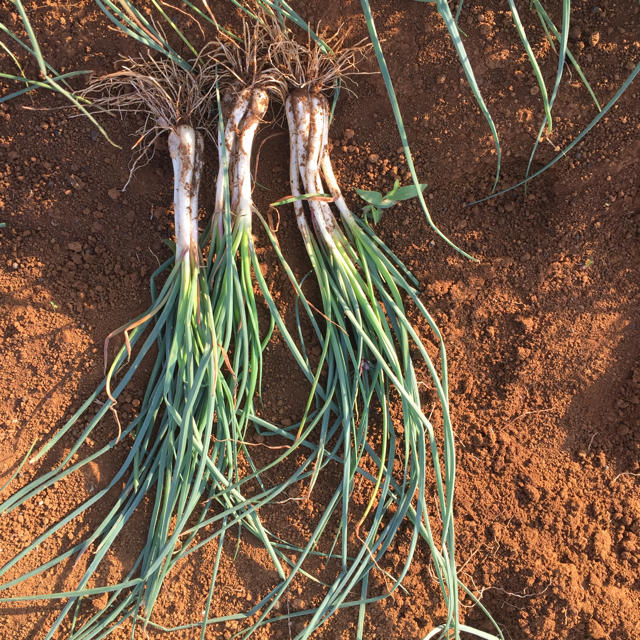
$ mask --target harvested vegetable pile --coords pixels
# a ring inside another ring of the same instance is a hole
[[[16,555],[3,566],[3,607],[53,595],[60,607],[46,605],[42,636],[102,637],[124,623],[153,633],[168,629],[201,635],[229,633],[304,637],[334,633],[349,618],[356,637],[385,628],[379,613],[418,588],[414,566],[426,567],[421,593],[438,587],[447,607],[439,609],[433,594],[412,607],[423,611],[420,635],[446,630],[500,634],[476,606],[472,613],[458,575],[495,615],[496,597],[482,591],[469,552],[468,516],[456,532],[464,561],[456,563],[453,521],[455,457],[446,358],[441,336],[416,284],[431,281],[409,253],[416,280],[395,256],[404,252],[380,222],[380,211],[403,199],[399,181],[387,195],[361,190],[368,204],[362,219],[351,205],[354,187],[381,188],[375,181],[352,178],[339,156],[335,173],[329,154],[329,124],[345,103],[354,107],[335,40],[272,32],[266,40],[252,23],[238,40],[228,39],[181,64],[163,54],[130,59],[122,70],[93,80],[90,89],[74,99],[111,133],[107,111],[131,112],[124,122],[129,131],[142,124],[135,147],[154,168],[171,158],[175,173],[173,254],[152,276],[151,306],[109,338],[126,337],[110,364],[106,377],[61,429],[49,429],[39,439],[37,456],[23,446],[19,458],[43,467],[36,476],[27,464],[10,467],[2,507],[12,523],[98,467],[103,481],[69,509],[57,508],[32,535],[1,543]],[[291,182],[268,199],[252,194],[272,182],[251,176],[253,137],[286,115],[290,141]],[[226,590],[257,540],[262,575],[240,602],[231,603]],[[209,179],[198,231],[198,188],[201,159],[215,155],[200,146],[198,128],[217,144],[217,179]],[[169,616],[172,589],[182,583],[205,595],[186,617]],[[280,390],[299,387],[286,419],[272,410],[274,380],[280,380]],[[292,240],[286,205],[293,204],[312,272]],[[263,226],[259,207],[279,198],[280,228]],[[144,77],[180,90],[153,101]],[[505,591],[508,598],[547,598],[544,584],[540,590]],[[272,359],[277,349],[288,362],[285,384]],[[299,509],[310,517],[295,530],[285,525]],[[128,186],[139,194],[139,175],[149,175],[142,161]],[[156,140],[159,130],[169,130],[168,154]],[[146,537],[124,551],[142,522]],[[337,79],[343,81],[337,102],[332,106]],[[266,109],[282,98],[284,111]],[[111,567],[128,554],[121,571]],[[195,559],[196,573],[182,573]],[[499,627],[510,624],[498,610]],[[353,136],[342,136],[344,153]],[[157,108],[168,95],[171,108]],[[327,74],[316,73],[325,60]],[[227,559],[240,558],[236,568]]]

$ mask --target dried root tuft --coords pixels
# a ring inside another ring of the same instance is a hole
[[[273,66],[269,54],[270,44],[281,28],[274,18],[256,6],[257,19],[251,21],[243,20],[243,35],[242,42],[221,33],[211,56],[212,62],[218,65],[218,72],[222,85],[228,87],[226,93],[236,94],[246,89],[263,89],[271,94],[283,95],[286,90],[286,81],[279,69]]]
[[[318,33],[321,43],[308,34],[307,40],[304,44],[292,38],[290,34],[281,29],[271,32],[272,43],[268,50],[272,66],[278,69],[284,82],[290,87],[314,93],[335,89],[341,80],[362,73],[357,66],[371,48],[371,44],[364,39],[351,46],[344,46],[350,31],[340,28],[331,35],[325,30]]]
[[[79,94],[90,101],[89,111],[123,116],[133,114],[143,117],[143,122],[136,132],[137,139],[133,147],[134,153],[129,180],[136,169],[147,164],[153,157],[157,139],[166,131],[171,131],[184,124],[205,132],[207,122],[211,117],[211,110],[215,102],[216,70],[206,48],[193,63],[191,71],[187,71],[168,58],[155,59],[150,55],[134,59],[123,59],[121,70],[91,79],[88,87]]]

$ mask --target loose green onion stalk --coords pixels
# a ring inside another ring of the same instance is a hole
[[[27,13],[21,0],[9,0],[17,11],[28,41],[23,40],[4,22],[0,21],[0,37],[6,37],[7,41],[0,40],[0,47],[13,63],[16,68],[18,75],[0,71],[0,79],[25,85],[21,88],[0,96],[0,104],[8,101],[38,89],[49,89],[59,94],[73,104],[82,113],[89,118],[107,140],[116,146],[88,109],[86,100],[74,94],[69,81],[75,77],[88,74],[88,71],[74,71],[60,74],[47,61],[44,57]],[[11,47],[17,45],[33,58],[38,67],[39,79],[28,78],[17,56],[12,52]]]

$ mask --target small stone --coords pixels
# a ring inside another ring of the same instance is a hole
[[[115,187],[108,190],[108,194],[111,199],[115,201],[119,200],[120,195],[120,191],[116,188]]]
[[[634,554],[638,551],[638,538],[633,534],[628,534],[628,537],[624,540],[623,540],[621,545],[624,551]]]
[[[82,245],[80,242],[76,241],[72,241],[67,244],[67,248],[72,251],[78,253],[82,251]]]
[[[526,484],[523,489],[525,494],[528,498],[530,502],[537,503],[540,501],[541,494],[539,490],[535,486],[528,484]]]
[[[91,599],[91,602],[95,609],[101,611],[107,606],[109,594],[105,592],[103,593],[94,595]]]
[[[493,35],[492,34],[492,30],[491,25],[484,22],[479,25],[478,29],[483,38],[488,38]]]
[[[589,637],[594,640],[602,640],[608,637],[608,634],[604,630],[601,624],[596,620],[592,618],[589,622],[588,629]]]
[[[600,530],[595,533],[593,541],[593,547],[596,554],[603,560],[607,559],[607,558],[611,552],[613,541],[610,533],[605,530]]]
[[[79,178],[73,174],[72,173],[69,180],[72,187],[77,190],[81,189],[85,186],[83,181]]]
[[[377,164],[379,161],[379,155],[374,153],[373,153],[368,156],[368,159],[371,164]]]
[[[540,91],[539,86],[537,85],[535,85],[531,87],[530,91],[530,95],[534,96],[538,94]]]
[[[529,333],[533,331],[535,324],[534,318],[527,316],[519,316],[517,319],[523,328],[525,333]]]
[[[352,139],[355,135],[355,131],[350,128],[348,128],[344,130],[344,139],[348,141]]]
[[[596,32],[591,33],[589,37],[589,42],[591,46],[596,47],[600,40],[600,35],[598,31],[594,31]]]

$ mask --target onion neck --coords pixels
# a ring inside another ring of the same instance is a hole
[[[237,154],[235,160],[233,182],[233,194],[232,209],[236,214],[236,224],[249,228],[251,224],[252,202],[252,187],[250,162],[253,143],[258,126],[266,112],[268,105],[268,93],[263,89],[254,89],[251,94],[249,107],[243,120],[237,141]]]
[[[299,171],[302,178],[302,184],[306,193],[310,194],[323,193],[323,188],[320,170],[320,163],[325,151],[324,141],[325,137],[324,133],[328,123],[320,103],[315,100],[311,94],[299,92],[293,92],[289,95],[293,121],[297,126],[297,135],[291,139],[297,138],[297,156],[299,163]],[[308,203],[314,228],[317,234],[329,247],[333,251],[337,250],[335,235],[339,235],[339,231],[332,213],[329,204],[318,199],[310,198]]]
[[[325,123],[323,134],[323,142],[324,152],[321,161],[321,168],[325,183],[344,222],[349,225],[353,225],[355,221],[353,215],[345,201],[334,172],[329,152],[329,148],[328,133],[330,117],[329,104],[325,97],[321,95],[316,95],[313,99],[316,104],[318,109],[322,111]]]
[[[202,135],[189,125],[180,125],[169,132],[168,144],[174,171],[174,218],[176,241],[176,262],[183,260],[186,255],[191,255],[196,260],[198,255],[198,195],[201,176],[203,143]]]
[[[249,91],[245,89],[234,98],[229,97],[223,103],[232,102],[233,106],[231,112],[224,120],[224,131],[218,131],[218,151],[219,167],[216,188],[216,196],[214,208],[214,219],[221,223],[224,215],[226,195],[226,182],[231,189],[233,178],[232,173],[237,144],[236,139],[238,130],[249,105]]]
[[[310,231],[308,223],[305,215],[303,203],[301,199],[302,191],[300,176],[304,161],[300,154],[301,148],[306,144],[299,141],[302,134],[308,140],[308,132],[305,134],[302,128],[297,121],[296,112],[294,105],[295,98],[291,95],[286,97],[285,106],[285,111],[288,124],[290,147],[290,162],[289,169],[292,194],[295,198],[293,204],[298,226],[305,240],[309,237]]]

